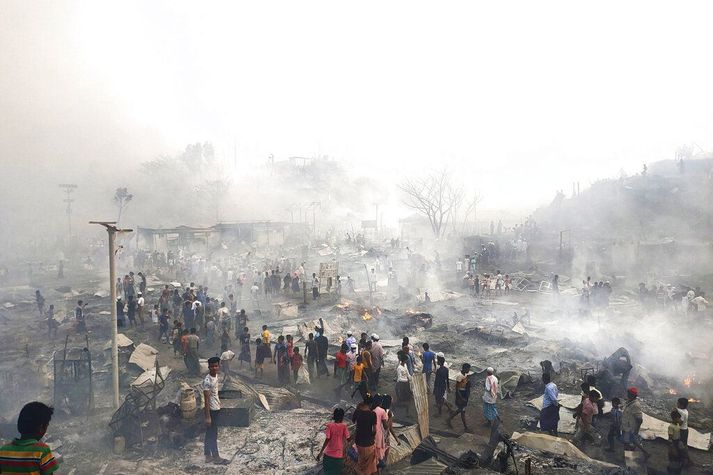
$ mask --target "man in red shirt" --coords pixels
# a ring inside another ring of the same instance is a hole
[[[342,389],[348,382],[349,371],[348,370],[347,347],[346,343],[342,343],[340,350],[336,353],[335,358],[333,376],[338,379],[338,385],[334,392],[340,397]]]

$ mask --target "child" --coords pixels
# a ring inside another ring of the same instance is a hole
[[[677,411],[681,417],[681,421],[679,426],[680,430],[680,437],[683,461],[686,465],[690,464],[687,448],[688,446],[688,437],[689,433],[688,426],[689,413],[687,408],[689,403],[687,398],[683,397],[677,399]]]
[[[159,341],[162,343],[168,343],[168,314],[162,313],[159,319]],[[158,308],[157,304],[154,309],[154,312],[158,311],[157,306]],[[153,314],[152,317],[153,319]]]
[[[159,308],[158,304],[154,304],[152,312],[151,310],[151,319],[153,324],[159,324],[159,317],[160,315]]]
[[[671,413],[671,418],[672,422],[668,427],[668,438],[670,442],[668,453],[669,463],[667,468],[669,473],[680,473],[683,465],[683,449],[680,434],[681,415],[677,409],[674,409]]]
[[[15,439],[9,444],[0,447],[0,473],[36,473],[49,474],[55,472],[58,468],[60,461],[55,459],[48,445],[40,441],[46,432],[54,409],[40,402],[30,402],[23,407],[18,417],[17,428],[20,435],[20,439]]]
[[[598,410],[597,403],[600,399],[598,391],[593,389],[589,391],[588,397],[584,399],[579,417],[579,426],[574,436],[573,440],[577,443],[585,442],[583,441],[587,438],[591,438],[595,443],[598,443],[598,435],[592,427],[592,423],[594,416],[598,414]]]
[[[174,356],[176,356],[180,353],[181,349],[182,323],[177,320],[174,320],[174,327],[172,331],[171,337],[174,351]]]
[[[365,371],[364,372],[365,367],[361,356],[357,356],[356,361],[352,373],[352,380],[354,384],[355,388],[351,396],[352,400],[357,391],[361,393],[362,399],[366,396],[367,392],[367,375]]]
[[[615,396],[611,401],[612,406],[611,413],[612,421],[607,437],[608,447],[604,450],[611,452],[614,448],[614,440],[620,440],[621,434],[622,412],[620,408],[621,400]]]
[[[287,334],[286,337],[287,352],[288,358],[292,359],[293,353],[294,343],[292,335]]]
[[[298,373],[301,367],[303,362],[303,358],[299,351],[299,348],[294,348],[293,353],[291,359],[291,366],[293,373],[294,383],[297,384],[298,377]]]

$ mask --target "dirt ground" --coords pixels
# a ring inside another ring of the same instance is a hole
[[[381,296],[377,302],[385,313],[365,321],[351,311],[341,312],[333,310],[337,300],[326,297],[319,303],[311,303],[293,319],[268,312],[261,303],[262,317],[255,317],[254,307],[247,306],[251,336],[257,337],[262,324],[268,324],[275,338],[284,327],[321,317],[344,334],[346,324],[357,334],[379,332],[382,340],[401,339],[387,320],[407,321],[403,313],[416,307],[433,315],[433,327],[411,326],[408,335],[416,348],[428,341],[434,351],[443,351],[451,368],[458,368],[467,361],[479,370],[491,365],[499,372],[514,370],[532,377],[533,382],[520,385],[511,398],[497,401],[505,432],[524,431],[538,412],[524,404],[541,394],[539,361],[549,358],[552,362],[586,360],[592,353],[574,351],[582,334],[588,335],[587,346],[604,346],[595,354],[604,355],[628,341],[625,333],[613,330],[643,324],[632,303],[622,305],[598,316],[581,317],[553,308],[551,297],[535,293],[512,293],[479,300],[464,295],[426,305]],[[52,289],[71,280],[72,292],[45,292],[49,303],[54,301],[59,310],[71,311],[77,298],[87,301],[89,347],[95,361],[95,409],[90,415],[77,417],[59,412],[53,421],[48,437],[63,455],[65,473],[150,473],[158,469],[165,473],[226,473],[226,467],[206,465],[202,459],[201,438],[190,441],[179,451],[155,448],[150,450],[131,448],[119,457],[111,453],[112,438],[107,426],[112,413],[108,373],[108,354],[101,350],[110,337],[107,312],[108,298],[92,295],[104,286],[102,278],[77,273],[61,282],[51,278],[33,282],[32,288]],[[31,301],[32,287],[3,290],[0,302],[15,301],[15,307],[4,309],[0,320],[1,370],[9,385],[0,400],[0,413],[10,427],[22,403],[32,399],[51,400],[52,393],[47,364],[54,350],[62,351],[67,334],[69,347],[83,347],[86,341],[69,322],[61,326],[56,339],[48,339],[46,322],[39,317]],[[223,429],[219,440],[224,454],[239,453],[253,439],[266,433],[263,445],[277,443],[269,436],[278,427],[283,430],[280,461],[299,465],[298,472],[308,472],[315,464],[311,458],[320,443],[313,428],[329,420],[331,405],[342,402],[334,397],[334,378],[313,379],[311,386],[289,386],[294,392],[304,396],[303,410],[293,413],[267,413],[257,408],[254,425],[248,430]],[[171,346],[157,342],[157,328],[148,323],[143,327],[123,329],[123,333],[136,343],[144,342],[158,348],[160,364],[173,368],[170,380],[197,384],[202,378],[187,376],[182,358],[174,355]],[[484,452],[490,432],[482,416],[482,382],[476,379],[466,415],[467,424],[477,440],[476,453]],[[513,312],[522,313],[527,308],[533,319],[525,324],[527,337],[512,335],[512,339],[488,339],[475,332],[476,327],[510,326]],[[448,427],[445,416],[437,416],[431,395],[430,422],[432,432],[442,437],[457,436],[464,432],[459,417]],[[650,473],[665,473],[668,444],[661,439],[643,443],[653,456],[648,460]],[[389,346],[378,392],[393,394],[397,348]],[[641,396],[649,410],[661,418],[676,396],[665,398],[653,390]],[[713,428],[713,416],[704,402],[692,409],[691,426],[707,432]],[[689,452],[694,465],[684,473],[712,473],[713,457],[710,452],[693,450]],[[621,446],[611,454],[591,444],[582,448],[590,457],[620,465],[625,464]],[[271,468],[265,457],[254,456],[253,473],[280,473],[284,468],[278,462]],[[397,406],[394,410],[397,423],[407,425],[416,423],[415,409],[411,407],[409,416]],[[231,369],[249,381],[253,381],[253,371],[233,361]],[[262,383],[277,384],[275,366],[267,363]],[[572,392],[579,385],[575,378],[557,381],[561,392]],[[712,327],[707,323],[695,337],[704,341],[713,335]],[[219,345],[217,341],[213,347],[201,346],[201,357],[216,355]],[[350,296],[350,300],[366,302],[366,296]],[[609,423],[604,419],[599,430],[605,434]],[[175,397],[166,391],[161,400],[170,401]],[[330,353],[338,351],[333,337]],[[149,293],[148,300],[151,305],[156,295]],[[237,341],[230,347],[239,354]],[[232,464],[227,473],[238,473]],[[391,470],[405,467],[403,462]],[[285,451],[295,453],[286,457]]]

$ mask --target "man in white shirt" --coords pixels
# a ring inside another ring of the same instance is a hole
[[[491,366],[486,369],[487,375],[485,381],[485,390],[483,396],[484,405],[483,408],[483,414],[488,424],[492,423],[499,418],[497,411],[496,405],[498,393],[498,379],[494,375],[494,370]]]
[[[137,306],[137,312],[140,323],[143,327],[144,323],[144,318],[143,316],[144,312],[145,300],[142,293],[140,292],[136,295],[138,295]]]
[[[220,358],[216,357],[211,357],[208,361],[209,373],[204,379],[201,385],[204,397],[204,411],[206,427],[206,431],[204,441],[204,452],[206,459],[206,464],[211,462],[221,465],[227,465],[229,461],[220,457],[217,444],[217,432],[221,405],[219,397],[219,380],[218,375],[220,364]]]
[[[347,331],[347,337],[345,341],[346,344],[349,349],[353,346],[351,345],[357,343],[357,339],[353,336],[353,331],[349,330],[351,331]]]

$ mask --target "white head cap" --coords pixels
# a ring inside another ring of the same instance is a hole
[[[358,347],[359,346],[355,343],[352,343],[351,346],[352,349],[357,349]]]
[[[445,356],[443,352],[439,352],[435,355],[439,358],[445,358]]]
[[[491,367],[489,367],[485,370],[490,373],[494,373],[494,369]]]
[[[379,338],[378,334],[374,333],[371,335],[371,339],[378,342]]]
[[[353,331],[352,330],[348,330],[347,333],[348,336],[352,336],[353,335]]]

